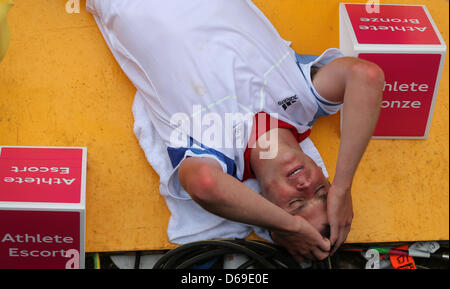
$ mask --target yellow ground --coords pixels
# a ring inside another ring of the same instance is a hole
[[[15,4],[8,17],[11,30],[10,47],[0,67],[0,145],[64,146],[88,146],[86,249],[90,252],[169,249],[175,247],[167,240],[166,231],[169,213],[158,191],[158,177],[146,161],[132,130],[133,120],[131,109],[135,89],[121,70],[108,49],[92,17],[85,9],[85,1],[81,0],[81,14],[68,14],[65,9],[66,0],[15,0]],[[425,140],[373,140],[357,174],[353,190],[355,218],[348,242],[378,242],[449,239],[449,109],[448,54],[429,139]],[[326,48],[339,46],[338,0],[254,0],[273,23],[284,38],[293,41],[293,48],[304,54],[319,54]],[[326,161],[331,177],[334,173],[339,141],[339,116],[320,120],[313,131],[312,137]],[[381,3],[410,4],[426,4],[448,46],[449,32],[449,3],[445,0],[385,0]]]

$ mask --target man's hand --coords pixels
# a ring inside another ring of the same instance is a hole
[[[330,188],[327,199],[327,210],[328,218],[330,226],[330,241],[332,248],[330,255],[333,255],[337,250],[345,241],[347,237],[350,230],[353,218],[353,210],[351,193],[351,189],[343,189],[333,184]]]
[[[300,262],[307,258],[311,260],[322,260],[328,257],[331,246],[329,240],[321,236],[322,235],[303,218],[299,216],[293,216],[293,221],[295,222],[294,231],[272,231],[272,238],[274,242],[286,248],[296,261]]]

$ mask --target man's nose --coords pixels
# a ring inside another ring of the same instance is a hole
[[[297,183],[296,188],[297,190],[302,192],[306,198],[307,199],[309,200],[314,198],[314,192],[311,180],[308,178],[301,178]]]
[[[302,190],[309,189],[307,188],[311,187],[311,180],[308,178],[304,177],[300,177],[298,180],[296,185],[297,189]]]

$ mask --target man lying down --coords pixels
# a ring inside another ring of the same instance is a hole
[[[93,14],[108,45],[121,67],[137,89],[133,111],[135,118],[135,132],[150,163],[160,177],[160,190],[172,214],[168,229],[169,241],[179,244],[214,238],[245,238],[253,230],[265,239],[283,246],[298,260],[321,260],[333,254],[347,238],[353,218],[351,190],[353,178],[378,120],[384,77],[380,67],[366,61],[343,56],[338,49],[328,49],[319,57],[300,55],[290,48],[290,43],[283,40],[269,21],[251,0],[128,0],[87,0],[87,9]],[[342,132],[335,176],[331,184],[321,158],[308,137],[315,121],[320,117],[337,113],[344,106]]]

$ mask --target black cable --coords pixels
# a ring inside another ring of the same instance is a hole
[[[190,248],[193,248],[200,245],[200,242],[196,242],[192,243],[189,243],[176,248],[168,252],[161,258],[157,261],[153,268],[156,269],[161,269],[174,268],[173,264],[177,262],[179,258],[186,257],[184,256],[191,253],[195,250]]]
[[[137,251],[136,254],[135,260],[134,269],[138,269],[140,268],[141,252],[142,251]]]
[[[233,249],[229,249],[225,248],[226,249],[217,249],[209,251],[206,252],[185,261],[176,267],[176,269],[185,269],[190,267],[198,263],[205,261],[210,260],[215,257],[220,256],[231,253]]]
[[[169,252],[172,253],[168,257],[164,256],[165,259],[167,259],[166,261],[162,262],[162,266],[164,266],[160,269],[172,269],[176,268],[178,264],[184,260],[188,260],[196,256],[200,252],[207,249],[207,246],[203,246],[195,247],[199,245],[188,244],[190,245],[185,245],[181,247],[175,252]],[[155,264],[155,266],[157,265],[159,264]]]
[[[299,264],[290,256],[284,248],[274,246],[275,245],[259,241],[246,241],[246,245],[250,247],[260,254],[265,258],[274,264],[274,266],[284,268],[300,268]],[[236,269],[245,269],[255,264],[254,260],[249,260]]]
[[[235,268],[239,270],[242,269],[247,269],[256,264],[255,260],[251,259],[238,266],[240,267]],[[271,259],[268,257],[272,257],[268,254],[264,254],[263,257],[269,260],[272,261],[275,261],[275,258],[274,260],[270,260]],[[283,266],[279,263],[277,263],[273,262],[273,263],[275,267],[279,267],[280,265],[284,268],[286,268],[287,267]]]
[[[253,265],[256,267],[264,269],[291,268],[300,268],[298,264],[287,251],[283,248],[270,243],[259,241],[248,241],[241,239],[223,239],[219,240],[212,240],[189,243],[178,247],[168,252],[154,265],[153,269],[187,269],[206,261],[228,254],[244,254],[249,260],[240,266],[247,268]]]
[[[300,268],[300,267],[297,261],[295,261],[285,248],[269,243],[260,241],[249,241],[246,243],[250,246],[256,245],[260,248],[261,252],[268,252],[268,249],[271,253],[270,256],[272,256],[276,260],[280,262],[290,268]]]
[[[239,270],[243,269],[247,269],[255,263],[254,260],[249,260],[245,262],[235,269]]]
[[[258,263],[264,268],[269,269],[275,269],[276,267],[272,265],[269,261],[263,258],[258,254],[252,250],[234,242],[230,241],[220,240],[216,241],[207,241],[208,244],[213,245],[218,245],[231,248],[237,253],[241,253],[247,256],[248,257],[253,259]]]

